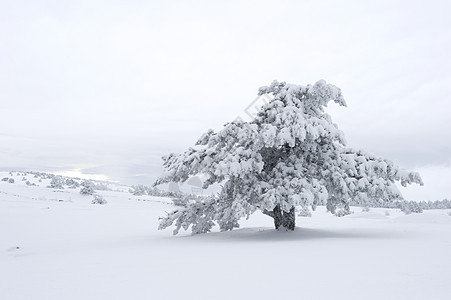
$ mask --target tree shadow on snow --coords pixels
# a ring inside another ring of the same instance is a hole
[[[179,238],[188,238],[205,241],[241,241],[245,242],[254,241],[259,241],[263,242],[268,241],[296,241],[305,240],[338,239],[385,239],[402,238],[405,234],[386,229],[371,229],[367,228],[359,229],[342,229],[330,230],[296,227],[294,231],[278,231],[272,228],[266,227],[260,227],[256,228],[244,228],[226,232],[214,232],[205,234],[182,236]]]

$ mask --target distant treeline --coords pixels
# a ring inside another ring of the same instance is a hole
[[[399,209],[404,212],[408,214],[409,213],[420,213],[424,210],[439,209],[451,209],[451,200],[447,199],[432,201],[422,201],[418,202],[414,201],[405,201],[383,202],[373,202],[369,204],[363,204],[356,202],[351,202],[351,206],[358,206],[366,208],[386,208]]]

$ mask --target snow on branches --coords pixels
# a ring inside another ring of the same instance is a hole
[[[274,81],[270,86],[259,88],[259,95],[271,94],[273,99],[262,107],[253,121],[245,122],[240,120],[228,123],[218,132],[209,129],[198,141],[195,146],[180,154],[173,154],[163,157],[165,172],[156,180],[155,185],[173,181],[182,182],[197,174],[203,174],[208,178],[204,183],[204,188],[216,183],[224,184],[219,198],[194,202],[169,214],[160,222],[160,230],[176,223],[175,235],[180,228],[188,229],[190,225],[194,234],[208,232],[216,222],[222,230],[231,230],[239,226],[238,219],[248,216],[258,210],[274,218],[276,228],[283,227],[294,230],[295,209],[326,205],[329,211],[336,214],[336,209],[349,211],[349,202],[370,203],[375,201],[380,203],[403,199],[394,182],[399,181],[403,185],[414,183],[422,184],[419,174],[401,170],[390,161],[359,150],[347,148],[344,135],[332,121],[330,116],[323,111],[331,100],[342,106],[346,106],[341,90],[337,87],[320,80],[313,85],[303,86]]]

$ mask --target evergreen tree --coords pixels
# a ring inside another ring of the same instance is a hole
[[[273,99],[263,106],[253,121],[247,122],[238,120],[224,125],[223,129],[217,132],[210,130],[201,137],[194,147],[181,154],[173,154],[163,157],[165,172],[156,180],[155,185],[170,182],[184,182],[194,175],[203,174],[207,177],[204,188],[216,183],[221,183],[223,187],[218,197],[194,202],[185,207],[176,209],[160,221],[160,230],[175,223],[174,235],[182,227],[186,230],[192,225],[193,234],[208,232],[216,222],[222,231],[239,227],[238,220],[251,214],[258,210],[273,218],[276,230],[282,227],[288,230],[295,230],[295,209],[325,205],[330,212],[340,215],[349,214],[349,205],[352,200],[363,204],[375,201],[381,203],[401,200],[402,196],[395,184],[397,180],[404,186],[411,183],[423,184],[418,173],[401,170],[390,161],[365,152],[346,147],[344,135],[332,121],[330,116],[323,111],[330,100],[342,106],[346,106],[340,89],[321,80],[313,85],[303,86],[274,81],[270,86],[260,88],[259,95],[271,94]]]

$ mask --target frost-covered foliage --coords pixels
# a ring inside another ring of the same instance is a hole
[[[382,203],[370,203],[370,206],[367,207],[369,211],[369,207],[399,209],[406,213],[420,213],[424,210],[439,209],[451,209],[451,200],[443,199],[444,200],[430,201],[422,201],[418,202],[414,201],[398,201]],[[358,202],[352,201],[350,205],[356,206],[360,206]]]
[[[212,196],[195,195],[191,194],[181,194],[176,197],[172,198],[173,203],[175,206],[188,207],[190,203],[199,202],[212,199],[218,197]]]
[[[405,214],[418,213],[422,213],[423,211],[423,210],[419,204],[420,203],[410,201],[409,202],[405,202],[401,203],[401,207],[400,208]]]
[[[182,197],[174,198],[171,199],[172,201],[175,206],[186,207],[192,202],[194,202],[195,201],[190,201],[192,200],[187,197],[183,196]]]
[[[49,188],[60,189],[64,189],[63,184],[65,183],[62,177],[60,176],[54,176],[51,180]]]
[[[275,219],[275,228],[283,227],[294,230],[295,207],[313,207],[320,205],[326,205],[329,211],[341,215],[349,213],[349,205],[352,199],[359,203],[378,202],[382,203],[403,199],[395,184],[397,180],[404,186],[411,183],[423,184],[419,174],[402,170],[390,161],[373,155],[361,150],[356,150],[346,147],[344,136],[324,109],[331,100],[341,106],[346,106],[340,89],[321,80],[313,85],[304,86],[275,81],[269,86],[260,88],[259,95],[271,94],[272,100],[262,107],[254,120],[248,123],[238,120],[227,124],[218,132],[210,130],[199,139],[195,146],[180,154],[173,154],[163,157],[165,171],[156,182],[156,185],[173,181],[184,182],[194,175],[203,174],[207,177],[204,188],[216,183],[221,183],[223,187],[218,199],[203,200],[192,203],[182,209],[178,209],[161,220],[160,229],[176,223],[176,234],[181,226],[186,230],[191,224],[193,233],[208,232],[216,221],[222,231],[238,227],[238,220],[259,210]]]
[[[110,188],[109,188],[107,184],[103,183],[96,183],[98,184],[94,184],[94,190],[103,191],[109,191],[112,189]]]
[[[86,190],[91,190],[91,188],[94,192],[98,190],[104,191],[109,190],[111,190],[106,184],[97,182],[97,183],[91,180],[84,180],[79,186],[85,187],[88,189]]]
[[[180,192],[171,192],[163,191],[155,187],[151,187],[140,184],[138,185],[133,185],[129,190],[130,193],[137,196],[147,195],[152,196],[161,197],[180,198],[185,197],[185,194],[184,194]]]
[[[38,186],[34,183],[31,183],[31,182],[27,180],[26,183],[27,186]]]
[[[353,213],[353,211],[351,211],[348,209],[347,209],[342,208],[338,209],[335,213],[336,216],[338,217],[342,217]]]
[[[132,186],[132,189],[131,187],[130,191],[133,195],[140,196],[148,194],[147,187],[143,185],[134,185],[136,186]]]
[[[15,183],[15,180],[12,178],[11,178],[7,181],[10,183]]]
[[[169,227],[175,222],[175,228],[173,232],[175,234],[179,233],[180,228],[187,230],[192,224],[192,231],[196,233],[205,232],[209,231],[216,224],[213,222],[217,210],[216,206],[220,205],[219,200],[215,198],[210,198],[203,201],[199,201],[189,204],[189,206],[183,208],[179,208],[169,213],[167,217],[161,219],[159,229],[163,229]],[[232,224],[233,226],[238,224]]]
[[[65,180],[65,185],[66,185],[70,188],[78,188],[80,185],[77,181],[72,178],[68,178],[66,179]]]
[[[96,195],[95,193],[94,198],[91,203],[94,204],[99,204],[103,205],[108,203],[107,202],[101,195],[97,194]]]
[[[312,214],[309,207],[305,206],[306,207],[301,207],[299,211],[298,216],[303,217],[312,217]]]
[[[85,195],[93,195],[95,192],[94,188],[94,184],[93,182],[89,180],[86,180],[81,183],[81,185],[80,194]]]

